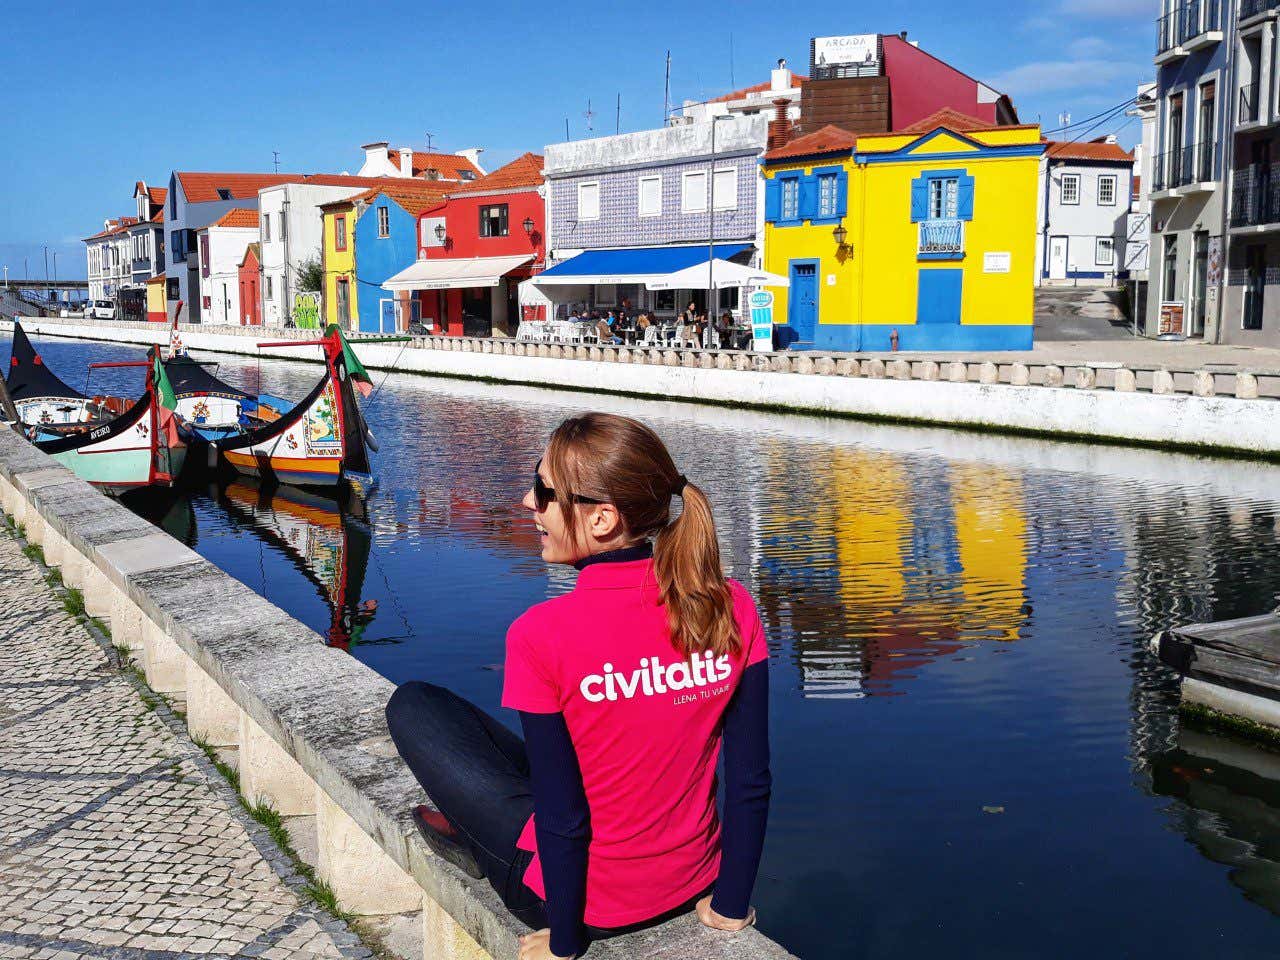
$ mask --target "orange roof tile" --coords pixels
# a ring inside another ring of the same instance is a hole
[[[118,218],[111,218],[102,231],[83,239],[87,241],[101,239],[124,232],[139,222],[138,217],[125,216]]]
[[[815,132],[802,136],[764,154],[766,160],[779,160],[797,157],[850,152],[857,146],[857,136],[851,132],[833,125],[826,125]]]
[[[436,171],[437,177],[430,179],[441,179],[459,181],[467,179],[463,174],[470,174],[470,178],[478,178],[483,174],[468,158],[454,154],[414,151],[412,161],[412,177],[427,179],[429,171]],[[398,169],[402,169],[399,152],[387,149],[388,160]]]
[[[959,133],[965,133],[994,130],[1027,129],[1035,128],[1037,124],[1003,125],[979,119],[951,108],[943,108],[907,127],[890,132],[894,134],[926,134],[940,127]]]
[[[706,102],[710,103],[729,102],[744,99],[752,94],[768,92],[772,87],[771,81],[766,81],[714,98]],[[792,74],[792,88],[799,88],[810,79],[806,75]]]
[[[1046,156],[1051,160],[1084,160],[1125,162],[1132,163],[1134,158],[1132,152],[1126,151],[1118,144],[1102,142],[1073,142],[1047,141]]]
[[[251,255],[256,262],[261,263],[261,243],[253,242],[247,245],[244,254],[237,265],[243,267],[249,259]]]
[[[544,156],[527,152],[516,159],[479,179],[449,191],[450,196],[484,192],[492,192],[535,188],[544,182],[542,171],[544,163]]]
[[[162,272],[162,273],[150,278],[146,282],[147,284],[158,283],[163,283],[166,279],[166,274]]]
[[[290,182],[299,182],[305,180],[305,175],[286,174],[175,172],[175,176],[181,184],[187,203],[210,202],[225,198],[219,196],[219,190],[227,191],[227,199],[246,199],[254,196],[264,187]]]
[[[427,181],[398,178],[385,182],[351,198],[346,202],[370,202],[383,194],[394,201],[415,217],[439,204],[447,192],[447,185],[437,181]]]
[[[207,226],[211,228],[217,227],[240,228],[257,228],[259,224],[259,214],[256,209],[248,208],[236,208],[228,211],[219,218]]]
[[[150,203],[162,205],[166,201],[168,192],[167,188],[153,187],[147,187],[148,198]]]

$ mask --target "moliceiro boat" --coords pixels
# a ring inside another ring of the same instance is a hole
[[[272,419],[211,441],[227,462],[242,474],[300,487],[335,487],[347,480],[360,486],[371,473],[369,452],[378,448],[366,424],[355,391],[367,397],[373,388],[367,372],[336,325],[330,325],[321,339],[259,343],[260,348],[319,346],[324,350],[326,373],[306,397]]]
[[[34,445],[90,483],[112,493],[156,486],[172,486],[185,461],[186,447],[178,432],[174,411],[177,403],[155,347],[144,361],[90,364],[91,369],[110,367],[138,367],[147,369],[144,394],[121,412],[113,413],[110,402],[88,401],[49,371],[28,341],[15,324],[15,346],[6,383],[6,396],[11,402],[14,427],[24,434]],[[65,409],[58,409],[58,396],[67,401]],[[87,401],[78,404],[79,415],[72,414],[78,400]]]

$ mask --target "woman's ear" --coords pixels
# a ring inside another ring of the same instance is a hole
[[[587,519],[586,528],[591,537],[600,542],[606,542],[621,530],[621,517],[615,505],[606,503],[595,505]]]

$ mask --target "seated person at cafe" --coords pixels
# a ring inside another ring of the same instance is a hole
[[[622,339],[614,335],[608,320],[604,319],[600,319],[596,321],[595,329],[600,343],[609,343],[618,344],[622,343]]]

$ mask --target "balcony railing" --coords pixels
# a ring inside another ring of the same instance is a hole
[[[1190,0],[1157,20],[1157,57],[1203,34],[1220,30],[1220,13],[1217,0]],[[1264,0],[1241,0],[1242,3],[1259,2]]]
[[[1232,195],[1230,214],[1230,226],[1241,227],[1280,223],[1280,182],[1270,177],[1270,169],[1256,164],[1239,171]]]
[[[1259,110],[1260,90],[1257,85],[1240,87],[1239,104],[1236,124],[1242,124],[1256,122],[1259,118]]]
[[[1238,7],[1238,19],[1243,20],[1256,16],[1264,12],[1270,8],[1277,0],[1240,0]]]
[[[1181,27],[1182,15],[1180,11],[1175,11],[1157,19],[1157,43],[1156,54],[1160,55],[1178,46],[1181,39]]]
[[[1158,191],[1216,180],[1216,159],[1213,140],[1208,140],[1167,151],[1154,157],[1153,170],[1153,190]]]
[[[919,221],[918,255],[958,255],[963,253],[963,233],[964,221],[957,219],[935,219]]]

